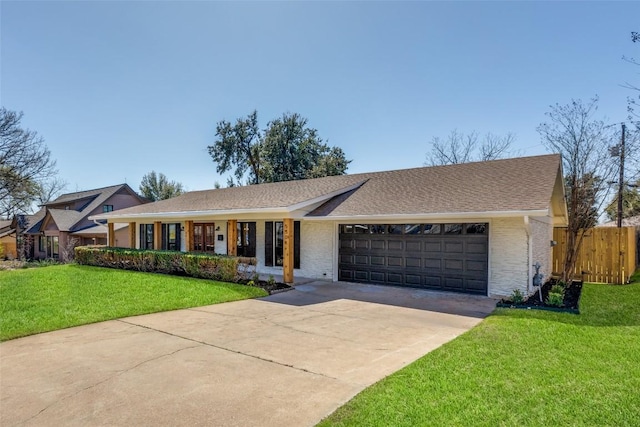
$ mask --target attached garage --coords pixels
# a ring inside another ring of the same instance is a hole
[[[339,238],[339,255],[338,278],[343,281],[426,288],[486,295],[488,283],[488,234],[489,228],[487,223],[449,223],[445,224],[341,224]]]

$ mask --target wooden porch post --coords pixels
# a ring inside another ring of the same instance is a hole
[[[129,248],[135,249],[136,247],[136,223],[134,222],[129,222]]]
[[[185,221],[185,250],[188,252],[192,252],[194,249],[194,223],[192,220],[189,220]]]
[[[115,236],[114,223],[108,223],[108,246],[110,247],[114,247],[115,245]]]
[[[284,240],[283,245],[283,281],[286,283],[293,283],[294,279],[293,269],[294,271],[294,222],[292,218],[285,218],[283,221],[283,236]]]
[[[161,224],[163,224],[159,221],[155,221],[154,224],[154,249],[157,250],[161,250],[162,248],[162,229]]]
[[[226,223],[228,224],[227,237],[227,255],[237,256],[237,240],[238,236],[237,229],[237,220],[230,220]]]

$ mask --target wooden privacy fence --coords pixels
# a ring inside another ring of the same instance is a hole
[[[2,245],[2,251],[0,251],[2,258],[0,258],[1,259],[6,257],[7,258],[12,259],[17,257],[17,250],[16,243],[14,242],[2,242],[0,245]]]
[[[600,227],[590,229],[585,233],[574,271],[574,278],[589,282],[604,283],[628,283],[630,277],[635,271],[637,264],[637,244],[635,227]],[[553,239],[558,243],[553,249],[553,273],[560,273],[563,269],[563,264],[567,246],[567,228],[554,228]]]

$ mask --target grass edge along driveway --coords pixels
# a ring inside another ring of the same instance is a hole
[[[438,426],[587,425],[600,426],[605,425],[628,426],[637,425],[640,418],[640,296],[640,275],[636,272],[635,283],[628,285],[585,284],[581,301],[581,315],[530,310],[498,309],[475,328],[365,390],[322,422],[319,426]]]
[[[125,317],[164,311],[194,307],[265,296],[267,292],[258,288],[207,280],[69,264],[7,271],[0,271],[0,341],[80,325]]]

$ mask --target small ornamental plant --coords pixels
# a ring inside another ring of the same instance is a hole
[[[563,293],[558,293],[550,292],[545,302],[549,305],[554,307],[558,307],[562,306],[564,297]]]
[[[514,305],[518,305],[523,303],[524,301],[524,296],[520,290],[518,289],[514,289],[511,296],[511,301]]]

